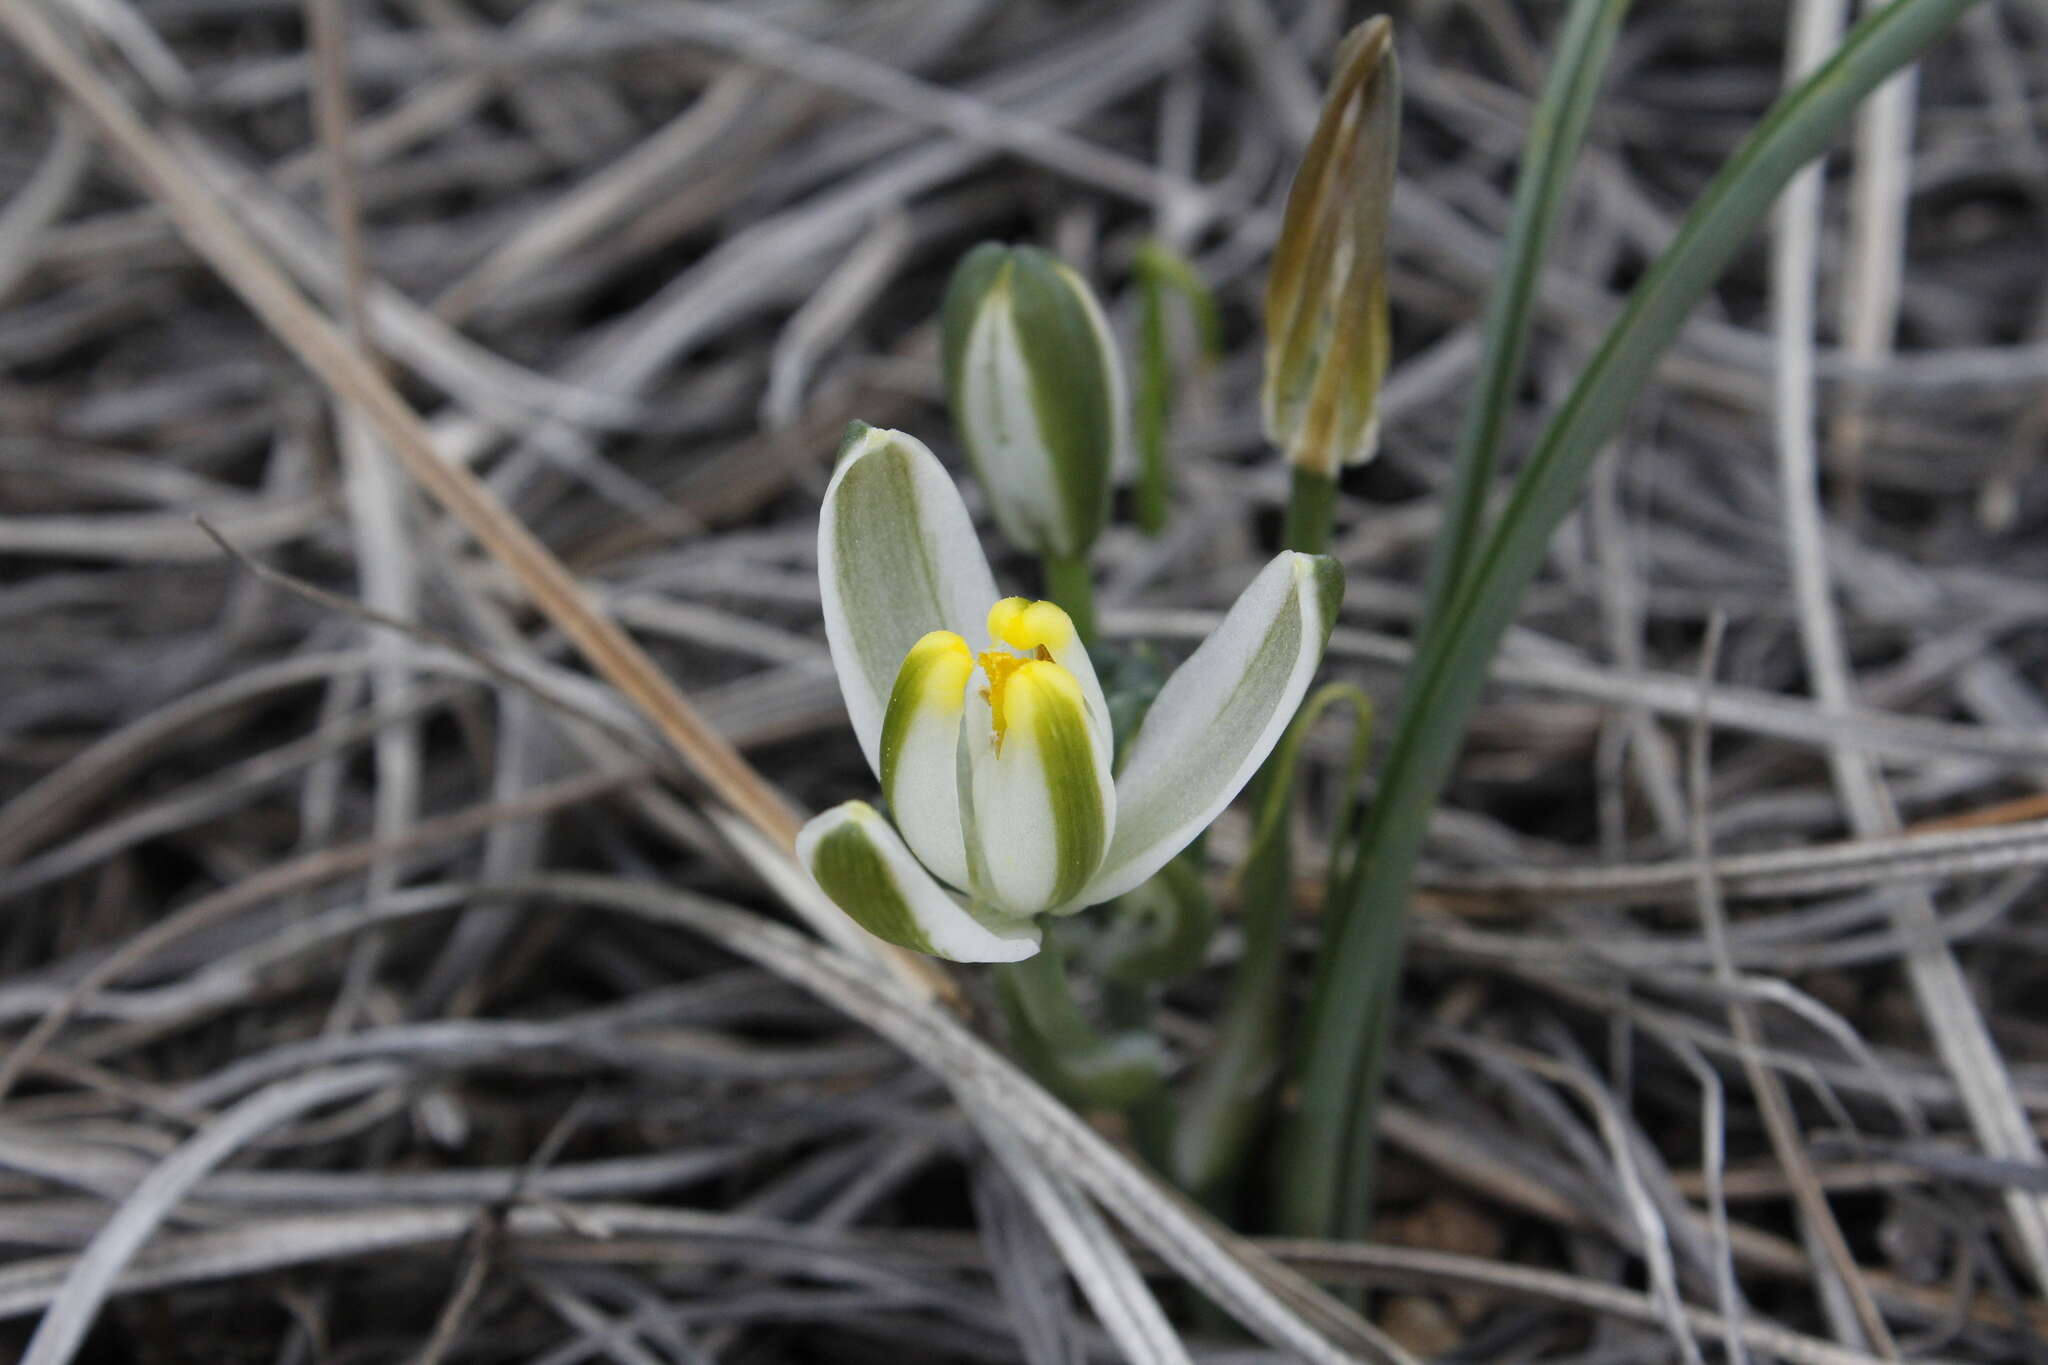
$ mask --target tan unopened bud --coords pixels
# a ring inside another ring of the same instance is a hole
[[[1267,434],[1296,466],[1332,478],[1341,466],[1363,462],[1378,450],[1378,396],[1386,373],[1390,346],[1386,276],[1386,237],[1398,145],[1399,81],[1390,20],[1381,15],[1356,26],[1340,44],[1334,72],[1319,120],[1289,194],[1281,235],[1274,251],[1265,299],[1266,345],[1262,403]]]

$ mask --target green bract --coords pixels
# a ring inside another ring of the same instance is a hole
[[[983,243],[962,259],[949,284],[942,310],[944,369],[954,421],[1005,536],[1019,548],[1042,555],[1077,556],[1091,546],[1108,516],[1112,469],[1125,438],[1126,390],[1118,349],[1101,308],[1084,281],[1070,268],[1040,249]]]
[[[808,823],[798,853],[827,895],[872,933],[906,948],[964,961],[1011,961],[1032,955],[1041,941],[1033,916],[1068,913],[1118,897],[1151,877],[1219,813],[1263,761],[1299,704],[1323,651],[1343,589],[1334,560],[1288,552],[1272,559],[1195,653],[1167,680],[1113,776],[1111,718],[1087,651],[1066,613],[1052,603],[997,597],[991,573],[954,485],[930,450],[911,436],[854,424],[825,497],[819,537],[820,577],[828,643],[853,727],[894,816],[893,826],[865,802],[846,802]]]
[[[1296,467],[1331,478],[1341,465],[1364,462],[1377,451],[1379,419],[1377,405],[1390,351],[1386,274],[1387,219],[1393,190],[1398,134],[1399,92],[1390,21],[1380,15],[1357,26],[1342,43],[1322,113],[1292,186],[1270,269],[1265,302],[1266,346],[1262,403],[1267,433]]]

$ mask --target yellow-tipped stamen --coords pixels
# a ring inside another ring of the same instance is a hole
[[[1015,672],[1029,661],[1024,658],[1005,651],[996,650],[982,653],[977,659],[989,685],[982,690],[982,696],[989,704],[991,715],[991,727],[995,750],[999,756],[1008,726],[1005,697],[1008,684]]]

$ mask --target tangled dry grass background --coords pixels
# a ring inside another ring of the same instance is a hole
[[[1774,346],[1761,242],[1682,339],[1532,592],[1433,837],[1387,1110],[1383,1227],[1372,1246],[1241,1244],[1177,1206],[973,1043],[981,983],[903,975],[762,927],[804,903],[773,846],[789,815],[867,789],[823,651],[812,563],[815,509],[837,430],[853,416],[945,441],[931,315],[950,263],[988,236],[1053,245],[1116,296],[1147,236],[1191,254],[1224,302],[1230,352],[1191,386],[1174,433],[1176,520],[1159,541],[1116,530],[1100,551],[1107,630],[1183,649],[1270,550],[1286,483],[1257,431],[1255,301],[1341,6],[1274,0],[1118,4],[380,0],[82,0],[5,0],[0,90],[0,670],[0,1351],[83,1361],[1062,1361],[1111,1357],[1164,1326],[1130,1269],[1147,1271],[1195,1359],[1290,1359],[1322,1350],[1468,1360],[2044,1360],[2047,1180],[2034,1141],[2048,1107],[2046,476],[2048,9],[1984,5],[1926,63],[1911,124],[1874,123],[1832,179],[1815,251],[1823,509],[1780,491],[1799,433],[1773,424]],[[1348,481],[1338,524],[1350,595],[1329,666],[1392,705],[1522,136],[1559,6],[1474,0],[1397,11],[1408,99],[1394,242],[1396,351],[1383,456]],[[1750,3],[1641,5],[1624,32],[1545,301],[1523,422],[1552,406],[1686,203],[1781,86],[1784,12]],[[584,662],[599,647],[533,587],[558,565],[641,643],[689,707],[650,723]],[[392,458],[407,441],[494,496],[555,558],[509,569]],[[1217,969],[1169,997],[1177,1047],[1204,1048],[1230,935]],[[246,302],[281,271],[320,311],[263,313]],[[1184,1278],[1227,1304],[1251,1336],[1197,1306]],[[1281,1264],[1371,1296],[1320,1298]]]

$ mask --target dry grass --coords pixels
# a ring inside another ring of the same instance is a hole
[[[2048,296],[2041,268],[2048,19],[2037,6],[1984,6],[1864,128],[1817,208],[1750,257],[1688,332],[1532,593],[1435,834],[1394,1066],[1382,1237],[1366,1247],[1245,1243],[1182,1206],[1000,1058],[978,977],[872,952],[790,872],[794,816],[868,788],[824,655],[812,568],[815,505],[837,429],[853,416],[945,441],[930,315],[953,258],[991,235],[1054,245],[1116,294],[1148,235],[1190,252],[1222,295],[1232,345],[1176,424],[1176,521],[1158,542],[1118,529],[1100,547],[1106,628],[1181,649],[1269,551],[1286,485],[1257,433],[1255,300],[1337,12],[1270,0],[1084,6],[407,0],[0,0],[0,431],[0,1042],[0,1348],[54,1361],[1340,1360],[2042,1359],[2048,1093],[2047,677]],[[1347,481],[1338,527],[1351,593],[1330,666],[1392,704],[1519,142],[1557,7],[1481,0],[1398,12],[1409,105],[1394,237],[1396,342],[1383,457]],[[1694,191],[1780,86],[1781,6],[1644,4],[1628,25],[1545,300],[1521,434],[1560,392]],[[1175,1047],[1204,1048],[1231,936],[1214,970],[1167,997]],[[1785,405],[1807,363],[1818,376],[1813,421]]]

